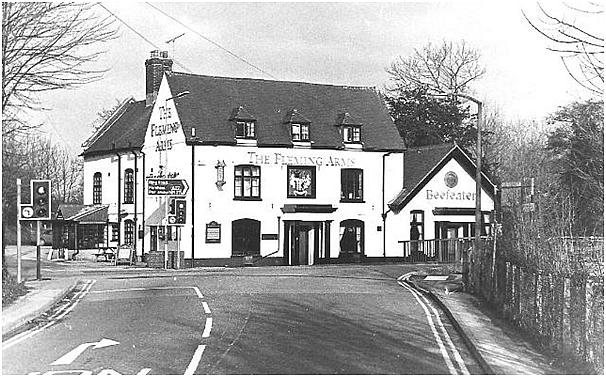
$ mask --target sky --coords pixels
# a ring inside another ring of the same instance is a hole
[[[159,12],[147,3],[135,2],[111,2],[102,4],[124,22],[115,21],[121,32],[119,38],[99,46],[106,52],[91,68],[108,69],[102,80],[74,89],[46,93],[39,99],[51,110],[32,115],[31,121],[44,123],[43,129],[57,143],[75,154],[82,152],[81,144],[93,133],[92,125],[98,113],[131,96],[138,100],[145,99],[144,63],[152,49],[167,50],[176,62],[172,70],[185,72],[179,65],[196,74],[271,79],[265,72],[280,80],[382,88],[388,83],[387,67],[400,56],[405,57],[429,43],[456,42],[463,40],[481,53],[487,74],[472,86],[475,97],[485,102],[487,111],[495,109],[508,121],[540,120],[571,101],[587,99],[588,93],[570,78],[556,53],[547,50],[548,42],[534,30],[523,17],[522,11],[535,18],[539,11],[535,2],[522,3],[499,1],[469,2],[426,2],[313,3],[291,2],[229,2],[225,3],[191,2],[151,3],[198,33],[192,31]],[[98,13],[112,17],[102,7],[96,6]],[[173,44],[165,42],[182,34]],[[222,49],[230,50],[238,59]]]

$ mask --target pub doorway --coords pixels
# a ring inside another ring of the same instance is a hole
[[[328,252],[329,248],[329,222],[284,221],[285,236],[284,241],[284,256],[286,265],[311,265],[325,263],[329,261],[330,257]]]

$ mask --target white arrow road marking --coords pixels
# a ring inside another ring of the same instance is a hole
[[[201,359],[206,346],[204,345],[199,345],[196,350],[185,372],[184,371],[184,375],[193,375],[195,372],[198,366]]]
[[[202,302],[203,307],[205,312],[205,314],[211,314],[211,311],[207,303],[208,302]]]
[[[119,342],[109,339],[104,338],[98,342],[89,343],[85,343],[78,346],[74,349],[52,363],[50,365],[68,365],[72,363],[75,359],[87,349],[93,345],[93,349],[97,349],[119,344]]]

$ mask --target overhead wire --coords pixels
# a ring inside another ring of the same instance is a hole
[[[120,22],[153,47],[158,50],[161,50],[161,48],[147,38],[127,23],[127,22],[123,20],[110,10],[101,3],[99,2],[98,2],[94,5],[98,5],[100,6],[106,11],[111,14],[114,18]],[[183,69],[189,73],[193,73],[192,71],[177,61],[176,62],[173,58],[174,65],[175,64]]]
[[[210,43],[232,56],[243,62],[258,71],[276,80],[279,80],[276,77],[264,70],[246,60],[235,53],[215,42],[179,20],[172,16],[150,3],[146,2],[147,5],[186,28],[205,40]]]

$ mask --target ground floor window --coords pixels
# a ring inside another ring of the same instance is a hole
[[[126,220],[124,226],[124,244],[131,245],[133,245],[134,241],[134,234],[135,230],[134,223],[132,220]]]
[[[350,220],[345,220],[340,223],[340,250],[341,254],[364,254],[364,221],[351,219]]]
[[[425,239],[424,234],[424,211],[418,210],[411,211],[410,231],[411,251],[414,252],[421,252],[424,250],[423,245],[424,247],[423,240]]]
[[[260,228],[261,222],[253,219],[240,219],[232,222],[232,257],[249,256],[256,256],[260,255]]]
[[[112,224],[111,227],[111,241],[115,241],[114,242],[119,240],[119,233],[120,229],[119,224]]]

